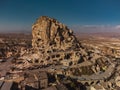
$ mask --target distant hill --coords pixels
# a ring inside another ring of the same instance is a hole
[[[31,30],[0,30],[0,33],[22,33],[31,34]]]
[[[111,32],[120,33],[120,25],[114,26],[110,26],[96,25],[86,25],[82,26],[78,25],[73,25],[75,26],[70,26],[70,28],[77,32],[78,34],[78,32],[85,33],[102,33],[100,32],[104,33],[108,33]]]

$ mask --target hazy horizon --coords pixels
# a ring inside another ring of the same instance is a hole
[[[110,32],[111,34],[111,32],[116,33],[120,33],[120,25],[113,26],[109,26],[105,25],[107,26],[101,25],[74,25],[72,26],[68,26],[68,28],[72,29],[76,34],[76,32],[83,33],[105,33],[106,31],[106,33]],[[13,30],[8,29],[10,30],[0,30],[0,33],[31,33],[32,31],[31,26],[30,29],[27,29]]]

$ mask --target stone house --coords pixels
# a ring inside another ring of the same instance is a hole
[[[48,86],[48,77],[46,72],[37,72],[39,73],[35,74],[35,78],[38,79],[40,88],[47,88]]]
[[[48,80],[47,73],[45,72],[34,71],[36,72],[32,72],[28,74],[28,76],[25,81],[26,81],[26,85],[31,87],[34,88],[38,89],[43,88],[47,88],[48,86]]]
[[[37,81],[33,75],[29,75],[25,80],[26,88],[29,88],[27,87],[32,88],[39,89],[39,84],[38,79]]]

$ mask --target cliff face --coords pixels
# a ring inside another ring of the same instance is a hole
[[[68,27],[63,24],[58,22],[57,20],[50,18],[46,16],[41,16],[43,17],[40,17],[32,27],[32,36],[33,34],[32,44],[33,48],[40,48],[41,46],[43,47],[47,47],[45,46],[49,47],[49,46],[54,48],[61,49],[65,50],[70,48],[72,47],[74,48],[79,47],[79,43],[78,43],[76,38],[73,34],[73,31],[69,29],[68,28]]]

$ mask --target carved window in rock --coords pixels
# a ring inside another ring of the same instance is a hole
[[[97,81],[96,84],[99,84],[100,82],[101,81]]]
[[[37,41],[41,41],[40,37],[39,39],[38,37]]]
[[[39,63],[39,60],[37,59],[35,59],[35,63]]]
[[[48,44],[51,46],[57,44],[53,41],[52,41]]]
[[[60,61],[64,59],[60,58],[59,61],[60,59]]]
[[[46,59],[46,60],[50,60],[50,59],[49,55]]]
[[[56,49],[53,49],[53,52],[56,52]]]
[[[55,55],[52,55],[52,58],[55,58]]]
[[[61,56],[58,54],[55,56],[58,58]]]
[[[70,59],[71,58],[71,54],[66,54],[64,58],[65,59]]]
[[[47,51],[47,53],[51,53],[51,51]]]
[[[43,61],[39,62],[41,63],[45,62]]]
[[[94,84],[94,81],[93,81],[89,84],[92,85]]]
[[[89,83],[87,82],[84,83],[85,86],[89,86]]]
[[[70,66],[73,65],[73,62],[70,62],[69,64]]]
[[[57,59],[53,59],[53,61],[57,61]]]

